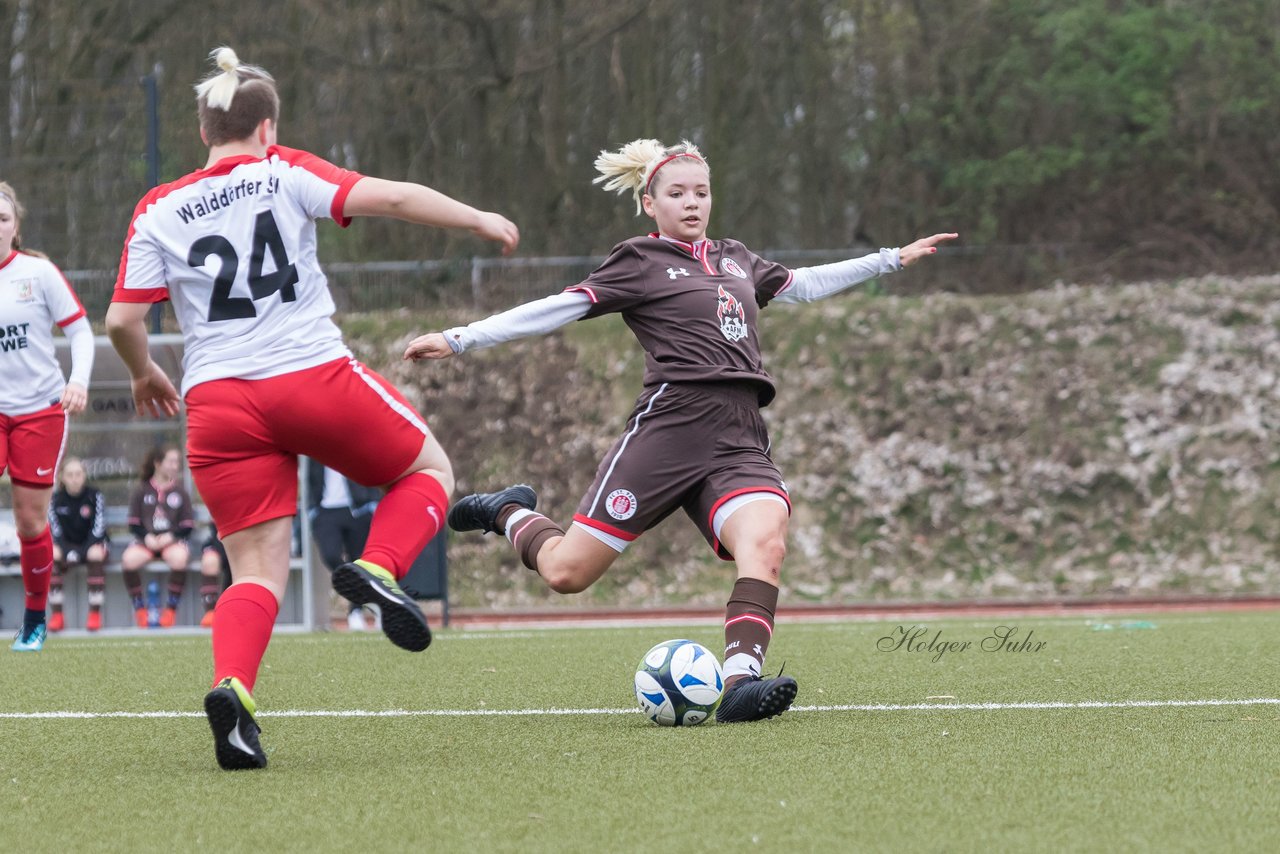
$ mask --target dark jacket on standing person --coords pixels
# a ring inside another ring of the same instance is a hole
[[[318,509],[324,493],[324,478],[325,466],[314,460],[310,460],[308,468],[308,512]],[[355,510],[377,502],[384,496],[381,489],[374,487],[367,487],[347,478],[347,484],[351,497],[351,509]]]

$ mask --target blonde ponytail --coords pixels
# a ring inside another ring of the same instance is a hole
[[[634,194],[637,215],[642,212],[642,196],[647,193],[657,171],[671,159],[684,156],[691,157],[706,165],[705,160],[695,145],[685,140],[676,146],[666,147],[657,139],[640,139],[628,143],[616,152],[602,151],[594,163],[595,168],[600,174],[592,183],[603,183],[603,189],[621,194],[629,190]]]

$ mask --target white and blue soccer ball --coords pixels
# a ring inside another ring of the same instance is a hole
[[[693,726],[706,720],[714,711],[722,695],[724,686],[720,663],[706,647],[690,640],[678,639],[657,644],[645,654],[635,674],[634,685],[636,695],[642,714],[660,726]]]

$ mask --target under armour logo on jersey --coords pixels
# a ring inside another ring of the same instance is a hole
[[[687,277],[691,274],[684,268],[677,268],[668,267],[667,272],[671,280],[675,280],[679,276],[683,276]]]
[[[760,644],[754,644],[753,649],[756,655],[763,658],[764,653],[762,648]]]

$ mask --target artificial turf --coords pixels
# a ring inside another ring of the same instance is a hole
[[[662,730],[634,710],[630,676],[642,653],[656,641],[687,636],[717,650],[720,630],[712,625],[439,632],[433,648],[415,656],[369,635],[280,635],[273,641],[255,692],[270,766],[262,772],[219,772],[199,703],[212,675],[205,637],[53,638],[41,654],[0,653],[0,841],[8,850],[430,851],[867,850],[1276,850],[1278,844],[1280,702],[1209,706],[1079,707],[1082,702],[1272,700],[1280,696],[1280,613],[1255,612],[946,621],[782,623],[769,657],[800,681],[798,708],[766,723]],[[157,714],[153,717],[30,717],[49,712]],[[1010,644],[981,643],[1003,625],[1018,628]],[[908,648],[899,630],[923,629]],[[1063,709],[1000,705],[1074,703]],[[914,708],[985,703],[994,708]]]

